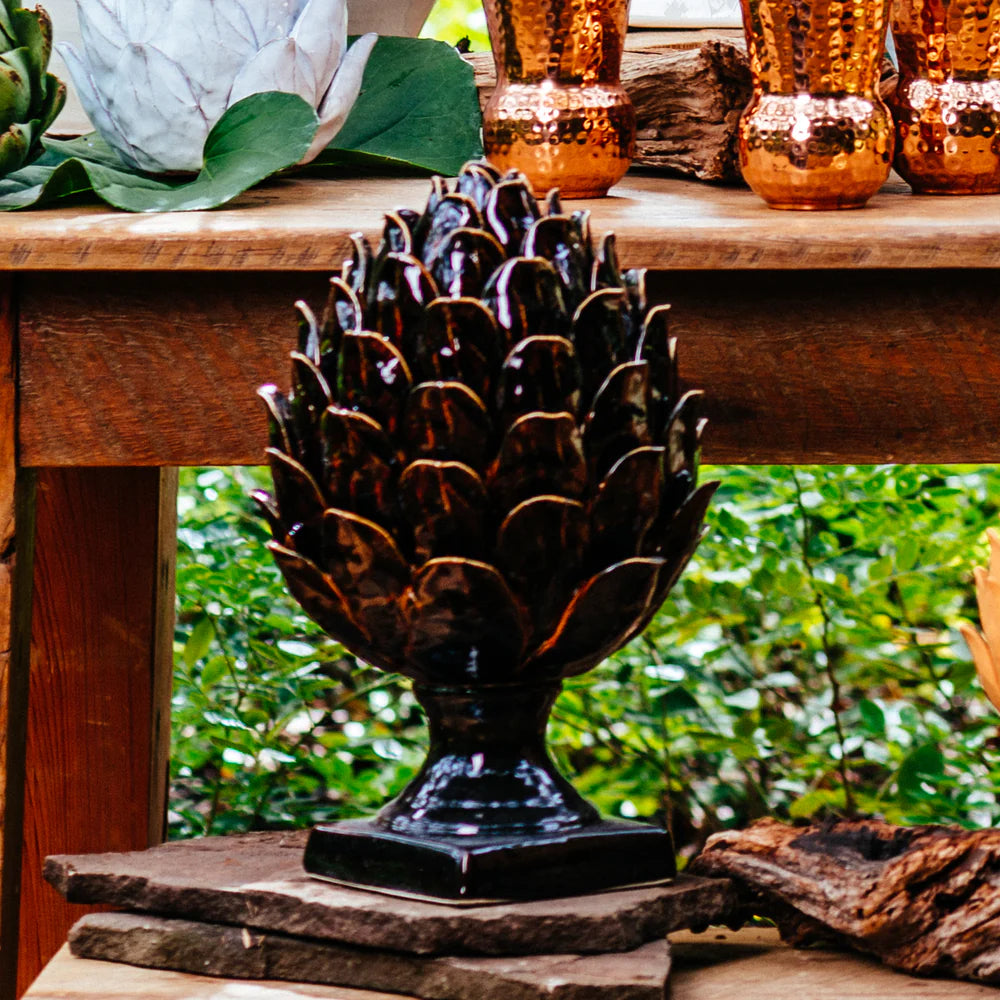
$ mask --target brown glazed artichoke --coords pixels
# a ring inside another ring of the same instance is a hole
[[[325,861],[307,855],[307,867],[343,881],[380,882],[376,868],[408,867],[410,854],[373,859],[371,836],[470,849],[482,840],[565,838],[566,832],[638,826],[603,821],[552,768],[544,749],[545,719],[561,679],[587,671],[646,627],[701,539],[701,521],[715,484],[696,488],[700,392],[680,393],[666,306],[647,307],[643,272],[620,272],[610,234],[593,250],[586,212],[563,213],[555,193],[540,207],[521,175],[500,176],[486,163],[469,163],[451,191],[436,177],[426,209],[389,211],[377,253],[358,235],[340,277],[333,278],[321,322],[300,302],[300,332],[288,397],[269,385],[260,390],[268,410],[274,495],[255,495],[275,534],[269,546],[294,596],[324,631],[376,667],[409,676],[431,722],[431,754],[420,777],[370,824],[343,823],[322,829],[370,838],[359,847],[327,846]],[[432,881],[381,887],[456,899],[497,894],[496,886],[447,886]],[[605,877],[604,884],[650,880],[650,871],[627,870]],[[522,895],[545,895],[535,872]],[[660,860],[653,878],[673,873],[673,858]],[[518,896],[508,879],[500,894]]]

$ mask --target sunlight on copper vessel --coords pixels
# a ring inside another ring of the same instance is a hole
[[[557,186],[564,197],[600,197],[624,175],[633,156],[635,143],[635,114],[619,78],[628,11],[627,0],[483,0],[497,71],[497,87],[484,112],[484,142],[487,158],[501,170],[518,169],[528,177],[538,196]]]
[[[1000,0],[894,0],[892,18],[901,78],[892,103],[897,135],[896,170],[918,193],[975,194],[1000,192]]]
[[[742,172],[750,187],[773,208],[802,209],[860,208],[887,178],[892,164],[893,130],[890,112],[877,93],[888,18],[888,0],[819,0],[741,0],[755,94],[740,120],[739,147]]]

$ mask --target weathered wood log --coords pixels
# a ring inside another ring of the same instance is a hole
[[[750,77],[742,31],[721,29],[708,31],[633,33],[628,36],[622,67],[622,81],[635,106],[637,118],[637,166],[662,168],[703,181],[741,182],[735,146],[737,121],[750,96]],[[474,53],[466,57],[474,66],[481,104],[484,108],[497,83],[491,53]]]
[[[764,819],[746,830],[715,835],[688,870],[701,876],[728,877],[736,883],[744,916],[752,914],[773,918],[783,938],[796,946],[828,941],[872,954],[893,968],[920,975],[953,977],[1000,985],[1000,830],[969,831],[952,827],[929,826],[901,828],[875,820],[846,821],[801,829]]]

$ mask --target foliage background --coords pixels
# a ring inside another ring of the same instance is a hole
[[[970,565],[985,560],[984,528],[995,519],[1000,476],[993,468],[921,467],[712,468],[702,472],[723,482],[709,515],[709,534],[649,631],[593,672],[568,684],[555,710],[549,741],[562,767],[584,793],[611,815],[669,821],[682,854],[691,855],[711,832],[769,814],[792,819],[863,811],[903,823],[936,821],[985,826],[999,821],[1000,746],[995,716],[977,686],[969,656],[954,626],[961,618],[976,620]],[[263,545],[267,531],[245,500],[251,488],[267,481],[261,469],[185,470],[182,479],[171,831],[176,836],[298,825],[370,813],[414,775],[425,733],[406,682],[376,673],[324,638],[289,599]]]
[[[987,558],[983,530],[997,519],[1000,473],[990,467],[713,468],[702,473],[723,481],[708,517],[709,534],[648,632],[590,674],[567,684],[550,725],[550,746],[576,785],[608,814],[669,822],[682,856],[690,856],[712,832],[769,814],[794,819],[864,811],[902,823],[936,821],[985,826],[999,822],[1000,741],[995,714],[981,694],[956,622],[976,617],[970,566]],[[263,545],[268,533],[245,498],[267,475],[256,469],[200,469],[182,473],[170,827],[174,837],[306,824],[371,813],[412,776],[422,759],[423,723],[406,682],[374,672],[325,639],[289,598]],[[454,43],[466,35],[474,49],[489,48],[479,0],[439,0],[424,33]]]

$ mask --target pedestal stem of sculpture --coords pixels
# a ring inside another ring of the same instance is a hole
[[[545,748],[545,732],[549,713],[561,686],[557,683],[542,685],[500,685],[480,688],[415,686],[414,692],[427,714],[430,738],[428,757],[416,779],[372,821],[349,821],[314,829],[304,863],[311,873],[343,883],[460,902],[557,896],[660,881],[676,873],[671,840],[666,831],[642,824],[603,820],[556,770]]]
[[[627,26],[628,0],[578,0],[571,4],[556,0],[483,0],[497,72],[497,86],[484,111],[484,145],[488,159],[502,171],[513,168],[524,172],[539,197],[555,186],[567,198],[601,197],[624,175],[635,153],[635,112],[620,82],[620,68]]]
[[[861,207],[887,179],[892,163],[893,125],[890,113],[877,91],[888,21],[888,0],[859,0],[851,5],[828,0],[741,0],[754,90],[739,126],[739,160],[745,181],[774,209],[832,209]]]

